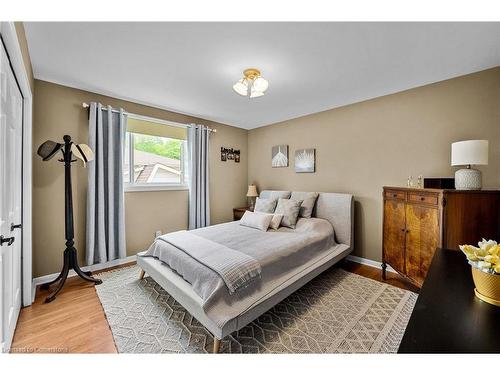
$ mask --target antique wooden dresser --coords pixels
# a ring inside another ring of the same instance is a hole
[[[483,238],[500,241],[500,190],[463,191],[459,190],[403,188],[399,187],[383,187],[383,274],[384,278],[386,266],[390,265],[396,271],[410,280],[416,286],[421,287],[426,275],[436,248],[440,247],[459,250],[458,246],[462,244],[475,244]]]

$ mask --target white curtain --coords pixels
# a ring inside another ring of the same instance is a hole
[[[209,129],[202,125],[191,124],[188,130],[188,143],[189,165],[188,179],[189,181],[189,229],[194,229],[211,225],[210,224],[209,184]]]
[[[124,211],[123,164],[123,152],[127,118],[122,109],[115,111],[108,105],[107,111],[103,111],[102,105],[97,103],[91,103],[89,111],[89,146],[94,151],[95,157],[94,161],[88,164],[89,168],[88,179],[86,247],[86,260],[88,265],[106,262],[112,260],[126,257]]]

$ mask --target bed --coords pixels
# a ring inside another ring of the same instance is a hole
[[[319,193],[311,219],[300,218],[295,229],[281,227],[277,230],[262,231],[242,226],[236,221],[168,235],[168,242],[159,236],[148,250],[137,255],[137,263],[142,270],[140,279],[147,273],[209,331],[214,337],[213,352],[218,353],[222,339],[245,326],[321,273],[348,255],[353,250],[353,224],[354,208],[352,195],[336,193]],[[215,254],[229,261],[239,257],[238,262],[246,262],[247,272],[244,276],[259,274],[240,288],[234,286],[206,259]],[[185,241],[187,237],[191,247],[206,253],[195,258],[188,252],[179,250],[186,245],[177,245],[175,241]],[[261,198],[284,195],[291,192],[265,190],[260,193]]]

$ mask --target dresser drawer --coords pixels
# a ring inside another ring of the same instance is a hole
[[[406,200],[406,192],[402,191],[390,190],[386,190],[384,193],[384,197],[388,199]]]
[[[437,205],[438,203],[438,195],[436,194],[430,194],[418,193],[410,192],[409,195],[408,201],[414,203],[421,203],[433,205]]]

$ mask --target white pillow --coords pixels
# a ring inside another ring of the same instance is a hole
[[[245,211],[245,212],[241,219],[239,224],[245,226],[261,230],[262,231],[267,231],[271,221],[273,218],[273,214],[262,213],[258,212]]]
[[[270,228],[277,230],[278,229],[280,225],[284,215],[282,214],[274,214],[272,219],[270,223]]]

